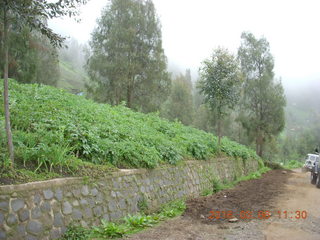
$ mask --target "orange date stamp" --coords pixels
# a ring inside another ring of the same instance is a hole
[[[271,211],[263,210],[257,211],[245,210],[238,212],[237,212],[230,210],[221,211],[219,210],[212,210],[214,211],[210,211],[210,215],[208,218],[212,220],[218,220],[231,219],[235,217],[239,219],[245,220],[256,219],[265,220],[271,218],[269,217],[273,217],[281,219],[306,219],[308,216],[307,211],[303,210],[292,211],[286,210]]]

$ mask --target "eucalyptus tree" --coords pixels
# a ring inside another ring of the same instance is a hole
[[[191,125],[193,121],[194,108],[193,107],[192,84],[191,79],[190,70],[186,70],[186,75],[181,74],[175,78],[172,82],[171,92],[167,100],[163,105],[161,111],[162,115],[170,120],[174,120],[176,119],[180,120],[183,124],[187,125]]]
[[[263,37],[258,39],[251,33],[243,32],[241,36],[242,41],[238,53],[242,71],[245,77],[243,104],[243,110],[240,118],[243,126],[247,131],[249,136],[255,139],[256,147],[256,151],[259,156],[263,156],[263,149],[266,141],[272,137],[277,135],[283,130],[285,122],[284,115],[284,108],[286,104],[283,87],[282,86],[281,81],[275,81],[273,69],[274,67],[274,60],[270,50],[269,42]]]
[[[210,59],[205,60],[202,64],[202,66],[200,69],[200,80],[198,86],[200,93],[204,95],[204,100],[209,106],[212,112],[216,116],[217,122],[218,143],[220,147],[220,145],[222,134],[222,121],[230,112],[229,110],[234,108],[239,98],[239,89],[240,81],[239,66],[235,56],[228,52],[228,50],[223,48],[218,48],[214,50],[214,51]]]
[[[111,2],[103,11],[96,28],[93,32],[90,44],[92,53],[88,61],[87,68],[91,81],[88,89],[93,98],[101,102],[107,102],[111,104],[119,104],[125,100],[127,107],[132,108],[146,112],[158,110],[160,106],[166,99],[170,92],[170,80],[169,75],[166,69],[167,65],[166,58],[162,46],[161,29],[154,5],[151,0],[111,0]]]
[[[4,60],[3,64],[4,86],[4,99],[5,121],[5,126],[7,138],[9,156],[11,161],[11,167],[14,167],[14,148],[12,138],[10,119],[9,101],[8,74],[9,41],[9,36],[12,29],[11,27],[13,24],[18,31],[22,29],[26,26],[30,27],[31,30],[35,30],[46,36],[50,41],[53,46],[62,46],[64,38],[54,32],[47,26],[46,21],[53,18],[64,16],[72,17],[78,15],[78,5],[86,3],[88,0],[61,0],[54,2],[47,0],[0,0],[2,35],[2,53]]]

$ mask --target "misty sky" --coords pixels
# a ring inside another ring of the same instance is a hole
[[[240,44],[240,36],[242,31],[250,31],[258,37],[264,35],[271,44],[271,51],[275,58],[275,70],[276,76],[281,77],[285,85],[293,83],[298,84],[311,81],[320,81],[320,1],[315,0],[188,0],[153,0],[162,25],[163,46],[170,65],[184,72],[186,68],[190,68],[195,77],[202,61],[210,56],[213,49],[219,46],[225,47],[235,53]],[[81,24],[69,19],[62,19],[52,20],[49,24],[56,31],[64,35],[73,37],[82,43],[87,42],[96,23],[96,19],[100,17],[101,9],[109,2],[106,0],[92,0],[81,8]]]

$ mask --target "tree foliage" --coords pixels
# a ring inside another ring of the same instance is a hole
[[[228,113],[228,109],[233,109],[236,103],[239,98],[239,87],[240,80],[238,68],[238,64],[236,58],[225,49],[221,48],[217,48],[213,53],[210,59],[204,61],[201,69],[200,70],[200,79],[198,87],[203,95],[204,97],[204,101],[209,105],[211,110],[215,113],[217,117],[218,131],[219,142],[220,144],[221,132],[221,122],[224,116]]]
[[[128,107],[140,110],[147,112],[159,109],[161,103],[165,101],[170,91],[170,79],[166,69],[166,58],[162,46],[160,23],[156,15],[155,9],[151,0],[113,0],[103,11],[97,27],[92,34],[92,39],[90,43],[92,50],[92,54],[89,59],[87,67],[92,83],[89,87],[89,91],[97,101],[118,104],[125,100]]]
[[[274,68],[274,61],[270,51],[270,47],[268,41],[264,38],[256,39],[252,33],[243,32],[241,36],[242,41],[238,53],[242,71],[245,76],[243,103],[244,107],[240,117],[242,124],[247,131],[249,136],[256,141],[256,151],[258,155],[263,156],[263,147],[267,140],[278,134],[283,130],[285,122],[284,115],[284,108],[286,103],[283,88],[280,81],[276,82],[274,79],[273,66]]]
[[[29,27],[24,27],[18,32],[13,29],[12,30],[9,37],[9,76],[16,79],[18,81],[24,83],[41,83],[49,85],[56,86],[59,76],[59,64],[57,49],[51,45],[47,38],[37,32],[31,32]],[[0,64],[3,65],[4,59],[0,58]]]
[[[187,70],[185,75],[180,74],[173,80],[172,85],[171,92],[167,100],[162,107],[162,111],[161,112],[163,116],[170,120],[174,120],[176,119],[180,120],[184,124],[191,125],[193,121],[193,110],[194,112],[193,106],[192,85],[190,71],[191,70]]]

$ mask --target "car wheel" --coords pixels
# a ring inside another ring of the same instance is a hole
[[[319,188],[320,188],[320,174],[318,174],[316,181],[316,187]]]
[[[311,184],[316,184],[317,178],[317,174],[316,174],[312,172],[311,173]]]

